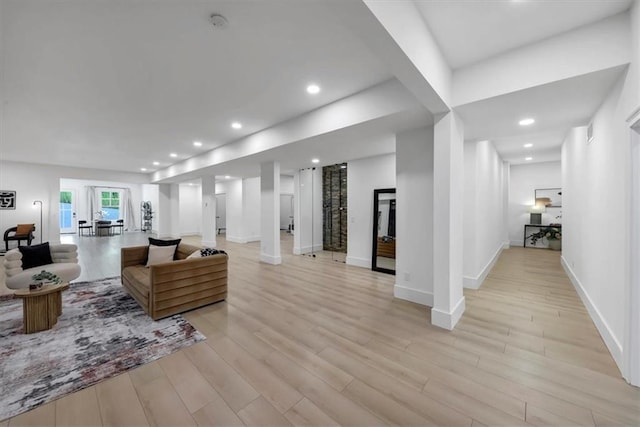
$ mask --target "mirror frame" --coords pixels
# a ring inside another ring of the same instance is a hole
[[[539,198],[549,198],[550,201],[549,204],[544,206],[546,208],[562,208],[562,188],[545,188],[541,189],[534,189],[534,202],[537,206]]]
[[[396,274],[396,270],[389,269],[380,267],[377,266],[377,249],[378,227],[379,194],[396,194],[396,188],[389,188],[385,189],[374,189],[373,204],[373,216],[372,239],[372,253],[371,270],[394,275]]]

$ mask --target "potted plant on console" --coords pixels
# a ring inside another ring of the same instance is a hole
[[[531,239],[531,244],[535,246],[538,240],[542,239],[546,239],[548,241],[549,249],[556,250],[561,250],[562,246],[562,234],[558,224],[550,224],[550,225],[541,227],[539,231],[530,235],[528,238]]]

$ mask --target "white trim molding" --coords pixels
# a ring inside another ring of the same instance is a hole
[[[346,259],[346,264],[369,269],[371,268],[371,259],[360,258],[358,257],[353,257],[347,256]]]
[[[446,312],[433,308],[432,308],[431,312],[431,316],[432,324],[439,327],[449,330],[453,330],[453,329],[460,319],[465,310],[465,297],[463,296],[458,302],[454,308],[451,312]]]
[[[318,252],[323,250],[323,245],[314,245],[313,250],[310,244],[309,246],[305,246],[301,248],[295,247],[293,249],[293,254],[296,255],[303,255],[308,254],[312,252]]]
[[[282,264],[282,260],[281,256],[273,256],[262,253],[260,255],[260,261],[269,264],[274,265],[278,265]]]
[[[467,276],[463,276],[463,287],[471,289],[479,289],[482,284],[493,267],[497,261],[500,255],[505,248],[509,249],[509,244],[502,242],[493,256],[481,271],[479,275],[475,277]]]
[[[565,271],[575,288],[583,303],[587,309],[595,325],[621,372],[623,371],[623,353],[621,344],[615,336],[607,323],[585,290],[580,281],[568,264],[564,256],[561,256],[561,263]]]
[[[433,306],[433,293],[406,287],[398,284],[394,285],[394,297],[400,299],[431,307]]]

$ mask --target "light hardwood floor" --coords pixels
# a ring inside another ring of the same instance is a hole
[[[336,262],[333,254],[319,253],[317,257],[291,256],[291,236],[283,235],[283,266],[274,266],[258,263],[258,243],[241,245],[219,241],[230,255],[229,300],[185,314],[187,319],[208,337],[206,341],[1,423],[7,425],[355,425],[367,426],[385,424],[462,426],[523,425],[639,425],[640,416],[640,390],[625,384],[580,300],[560,266],[558,251],[514,248],[505,251],[479,291],[465,290],[467,309],[456,329],[450,332],[430,326],[430,309],[393,298],[394,277]],[[118,276],[119,244],[134,244],[141,236],[81,239],[81,259],[88,276]]]

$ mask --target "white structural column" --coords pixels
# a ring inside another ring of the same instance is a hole
[[[202,233],[202,245],[208,247],[216,247],[216,221],[217,209],[215,193],[215,177],[213,176],[202,177],[201,193],[202,199],[202,223],[201,227]]]
[[[433,307],[433,222],[431,216],[434,207],[433,192],[433,128],[426,127],[402,132],[396,135],[396,238],[396,283],[394,287],[394,297]]]
[[[155,215],[158,219],[158,238],[179,237],[180,233],[179,196],[179,184],[159,184],[159,193],[157,211]]]
[[[463,130],[461,121],[453,111],[435,117],[434,136],[434,186],[433,245],[434,303],[432,311],[432,324],[449,330],[453,329],[464,312],[465,304],[463,293],[463,213],[464,171]]]
[[[261,198],[261,211],[260,222],[261,248],[260,261],[271,264],[281,264],[280,243],[280,165],[276,162],[266,162],[261,164],[261,176],[260,180]]]

